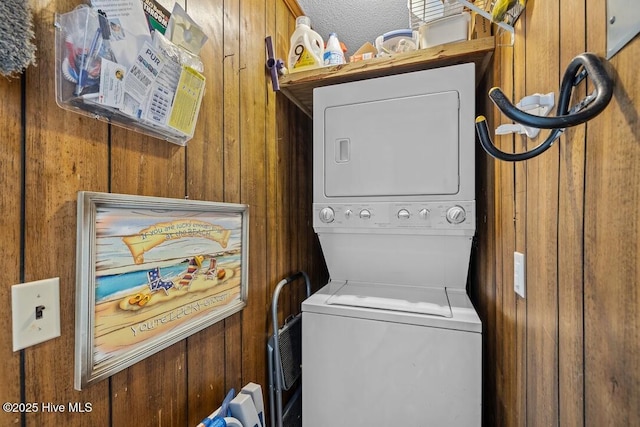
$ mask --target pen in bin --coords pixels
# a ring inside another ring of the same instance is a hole
[[[116,62],[114,56],[111,46],[110,42],[111,34],[110,24],[104,11],[98,9],[100,29],[102,38],[102,45],[99,53],[100,57],[111,61]]]
[[[96,31],[91,43],[89,50],[82,58],[82,63],[79,71],[78,80],[75,93],[76,97],[80,95],[84,87],[88,86],[89,74],[89,70],[94,57],[96,54],[100,37],[100,27]]]

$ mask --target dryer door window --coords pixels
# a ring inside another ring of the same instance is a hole
[[[371,196],[450,195],[459,192],[459,96],[457,91],[443,92],[330,107],[325,110],[324,143],[325,193],[326,197]]]

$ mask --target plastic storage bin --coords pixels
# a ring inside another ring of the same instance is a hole
[[[417,50],[418,46],[418,35],[417,31],[413,31],[410,29],[400,29],[398,30],[391,31],[377,37],[375,41],[375,45],[379,56],[384,56]]]
[[[184,146],[193,136],[205,85],[205,77],[190,65],[203,70],[200,59],[164,39],[161,43],[145,42],[143,49],[133,55],[136,62],[132,65],[119,62],[111,47],[119,41],[117,31],[122,31],[129,44],[133,39],[124,28],[114,27],[112,22],[89,7],[82,6],[64,14],[56,14],[55,26],[56,66],[56,102],[62,108],[179,145]]]
[[[469,12],[463,12],[458,14],[434,20],[420,26],[419,31],[419,45],[420,49],[463,40],[468,40],[468,35],[470,16]]]

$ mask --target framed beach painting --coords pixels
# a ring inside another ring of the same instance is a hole
[[[248,261],[248,205],[92,192],[78,192],[75,370],[74,387],[79,390],[94,382],[101,380],[241,310],[246,305]]]

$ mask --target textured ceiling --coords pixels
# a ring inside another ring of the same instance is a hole
[[[410,19],[406,0],[298,0],[298,4],[310,19],[312,28],[321,35],[326,42],[331,32],[335,32],[340,40],[347,46],[349,56],[353,54],[360,46],[366,42],[374,43],[376,37],[389,31],[408,28]]]

